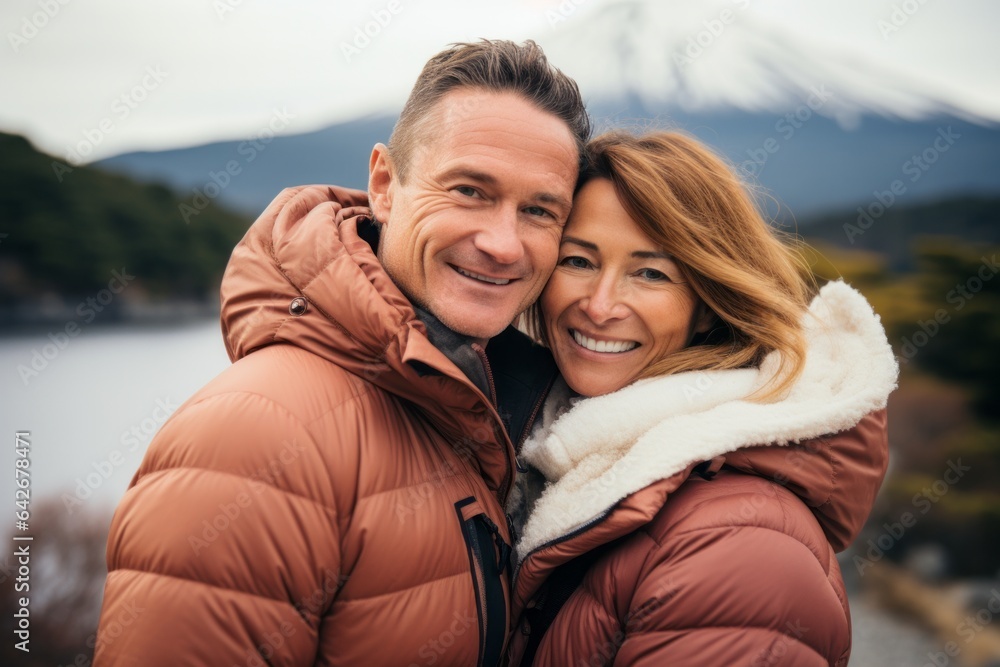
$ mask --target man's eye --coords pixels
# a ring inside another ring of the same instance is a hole
[[[459,186],[455,188],[456,191],[465,196],[474,197],[478,197],[478,192],[474,187],[468,186]]]
[[[530,206],[525,209],[526,213],[533,216],[546,217],[544,216],[555,218],[550,212],[543,208],[535,206]]]
[[[572,268],[584,269],[589,268],[590,262],[585,258],[578,256],[569,256],[560,261],[560,265]]]

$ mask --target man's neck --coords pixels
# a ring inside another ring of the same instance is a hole
[[[474,338],[455,332],[439,320],[435,315],[418,303],[393,279],[394,282],[413,307],[418,318],[425,324],[430,342],[460,369],[488,398],[491,394],[487,373],[482,359],[472,346],[477,343],[483,351],[490,340]],[[381,262],[379,252],[380,228],[376,223],[368,221],[358,225],[359,236],[368,243]],[[394,278],[389,274],[390,279]]]
[[[475,339],[456,332],[444,325],[434,314],[415,303],[404,292],[414,309],[418,318],[425,324],[429,341],[460,369],[488,398],[492,395],[485,365],[485,361],[472,346],[478,343],[483,351],[489,339],[480,343],[479,339]]]

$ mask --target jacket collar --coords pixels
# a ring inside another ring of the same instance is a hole
[[[221,283],[222,327],[227,350],[232,361],[270,344],[291,344],[311,352],[417,406],[457,446],[474,450],[484,478],[504,499],[513,476],[513,446],[496,425],[500,419],[510,432],[521,432],[531,412],[524,404],[538,400],[547,388],[545,373],[555,365],[519,366],[511,372],[497,373],[498,409],[492,404],[484,360],[463,337],[450,331],[428,313],[420,313],[387,275],[376,256],[378,230],[371,222],[366,193],[329,186],[308,186],[284,190],[266,209],[235,248]],[[531,345],[523,335],[511,329],[500,335],[495,350],[506,359]],[[306,308],[291,308],[304,300]]]
[[[531,340],[532,339],[512,325],[490,340],[484,351],[472,338],[458,333],[446,326],[432,313],[409,298],[419,319],[425,325],[428,339],[471,380],[484,395],[494,399],[505,429],[516,449],[524,442],[547,394],[558,376],[558,370],[549,350]],[[376,224],[359,224],[358,232],[377,256],[380,233]],[[416,366],[419,372],[433,374],[435,369]]]
[[[516,448],[524,441],[547,393],[558,375],[558,371],[551,353],[512,325],[489,341],[484,351],[473,338],[458,333],[443,324],[433,313],[417,304],[412,298],[407,298],[414,306],[417,317],[424,324],[429,341],[461,370],[485,396],[493,398],[506,431]],[[373,224],[358,225],[358,233],[378,256],[379,228]],[[435,373],[434,369],[413,363],[418,372]]]
[[[617,502],[659,481],[686,472],[699,463],[739,450],[752,470],[751,446],[784,445],[853,428],[868,414],[884,408],[889,394],[894,388],[899,370],[879,320],[861,294],[841,282],[827,284],[811,305],[804,324],[809,345],[803,374],[781,400],[769,403],[750,402],[744,399],[776,372],[779,360],[776,354],[767,356],[760,368],[684,373],[640,381],[609,395],[578,400],[573,406],[567,393],[554,392],[550,400],[561,404],[523,447],[522,457],[546,476],[550,484],[531,512],[518,548],[520,557],[606,514]],[[853,484],[877,485],[882,475],[837,476],[835,459],[818,452],[811,464],[793,467],[786,482],[800,494],[808,494],[811,487],[828,490],[832,478],[839,487],[839,497],[849,503]],[[857,502],[846,515],[843,508],[819,517],[821,522],[858,524],[866,517],[871,505]],[[836,534],[839,526],[823,525]]]

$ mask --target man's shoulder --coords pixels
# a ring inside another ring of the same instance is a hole
[[[226,395],[245,395],[261,402],[271,403],[286,410],[304,422],[308,422],[318,414],[344,403],[356,402],[374,389],[369,383],[333,362],[291,345],[273,345],[259,349],[238,360],[208,383],[191,398],[192,402],[209,400]]]
[[[213,460],[239,462],[246,458],[267,460],[280,454],[293,442],[300,451],[333,450],[338,442],[353,442],[349,435],[381,421],[372,400],[381,390],[332,362],[290,345],[273,345],[258,350],[238,360],[205,385],[176,410],[151,443],[152,466],[171,465],[182,467],[206,455]],[[211,447],[202,447],[205,442],[213,443]]]

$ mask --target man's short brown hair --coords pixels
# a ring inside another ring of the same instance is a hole
[[[428,139],[423,131],[432,111],[443,96],[456,88],[472,88],[494,93],[510,92],[518,94],[544,111],[551,113],[565,122],[576,140],[578,151],[582,161],[591,131],[590,121],[577,85],[574,81],[549,63],[541,48],[533,41],[529,40],[520,45],[508,40],[483,40],[473,43],[458,43],[432,57],[424,67],[415,84],[396,124],[388,144],[389,154],[396,166],[398,177],[405,182],[407,170],[417,146]]]

